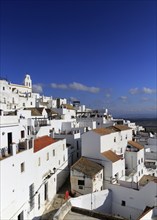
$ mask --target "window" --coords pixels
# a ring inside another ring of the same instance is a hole
[[[141,171],[141,174],[143,174],[143,168]]]
[[[83,186],[80,186],[79,184],[79,189],[83,190]]]
[[[140,170],[139,172],[139,177],[140,175]]]
[[[23,107],[25,107],[25,103],[23,103]]]
[[[79,143],[77,139],[77,150],[79,150]]]
[[[42,165],[41,164],[41,158],[39,156],[38,161],[38,166]]]
[[[63,152],[65,149],[65,145],[63,143]]]
[[[21,138],[24,138],[25,136],[24,130],[22,130],[21,133]]]
[[[79,158],[79,153],[77,151],[77,158]]]
[[[30,106],[31,105],[34,103],[30,102]]]
[[[65,161],[65,154],[63,157],[63,161]]]
[[[116,137],[114,137],[114,142],[116,142]]]
[[[140,160],[138,160],[138,164],[140,164]]]
[[[21,173],[24,172],[24,167],[25,169],[24,163],[25,162],[21,163]]]
[[[30,212],[34,207],[34,184],[31,184],[29,187],[29,198],[30,208]]]
[[[47,162],[49,159],[49,153],[47,153]]]
[[[47,182],[44,186],[44,200],[47,200],[48,198],[48,184]]]
[[[143,158],[141,158],[141,163],[143,163]]]
[[[126,203],[123,199],[121,204],[122,206],[126,206]]]
[[[83,186],[85,181],[83,180],[78,180],[78,185],[82,185]]]
[[[59,166],[60,164],[60,159],[58,162]]]
[[[127,136],[126,134],[126,138],[127,140]]]
[[[55,156],[55,150],[53,150],[53,156]]]
[[[5,87],[3,87],[3,90],[5,90]]]
[[[38,209],[40,209],[40,194],[38,194]]]

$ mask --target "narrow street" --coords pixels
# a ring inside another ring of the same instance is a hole
[[[65,198],[65,194],[67,190],[70,192],[70,182],[69,177],[68,177],[63,186],[59,190],[54,199],[52,203],[44,213],[41,218],[41,220],[52,220],[53,218],[53,217],[60,207],[66,202]]]

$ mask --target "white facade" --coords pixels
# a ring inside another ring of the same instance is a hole
[[[71,190],[72,192],[80,195],[85,194],[91,193],[95,192],[100,191],[103,189],[103,167],[99,164],[95,162],[91,161],[86,158],[81,157],[71,168],[70,174]]]
[[[9,157],[4,158],[0,161],[1,171],[1,219],[17,219],[21,212],[24,219],[30,219],[41,216],[45,209],[48,205],[53,199],[57,191],[62,185],[69,173],[63,170],[67,169],[68,163],[68,157],[65,138],[64,140],[60,140],[41,149],[38,149],[38,145],[33,147],[33,146],[29,149],[28,145],[23,149],[17,151],[16,144],[13,145],[14,151],[13,155]],[[35,153],[35,148],[37,150]]]

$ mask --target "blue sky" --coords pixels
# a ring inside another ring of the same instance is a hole
[[[110,1],[98,1],[75,0],[71,1],[49,0],[1,0],[1,76],[5,77],[13,83],[22,83],[26,73],[30,73],[34,86],[34,90],[38,91],[42,94],[49,96],[67,98],[74,100],[80,100],[81,104],[85,104],[89,107],[94,108],[108,108],[113,116],[121,115],[125,117],[129,115],[134,116],[156,116],[157,101],[156,52],[156,34],[157,28],[156,20],[157,4],[155,0],[144,1],[140,0]]]

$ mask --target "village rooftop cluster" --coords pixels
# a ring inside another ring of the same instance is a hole
[[[57,192],[64,184],[67,178],[70,176],[71,196],[67,201],[58,211],[55,215],[53,219],[64,219],[69,212],[79,212],[87,216],[91,215],[97,219],[105,219],[107,215],[109,219],[117,219],[140,220],[157,219],[157,137],[155,133],[149,133],[145,132],[144,128],[127,120],[113,118],[108,110],[90,109],[83,105],[78,101],[74,101],[70,103],[64,98],[56,98],[44,96],[37,93],[32,92],[32,81],[30,75],[26,74],[23,85],[12,84],[5,79],[0,79],[0,172],[0,193],[1,197],[0,204],[0,219],[15,219],[19,220],[30,219],[40,219],[43,214],[53,201]]]

